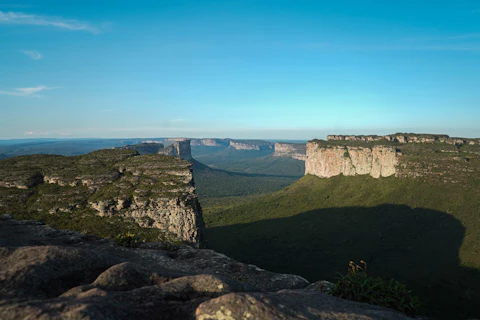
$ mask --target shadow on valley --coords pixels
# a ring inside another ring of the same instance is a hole
[[[407,284],[412,291],[421,298],[426,314],[441,319],[465,319],[469,317],[480,317],[480,271],[460,266],[458,254],[465,234],[465,229],[457,219],[446,213],[427,209],[413,208],[403,205],[392,205],[388,204],[374,207],[354,207],[319,209],[289,217],[258,221],[250,223],[208,228],[206,234],[207,246],[241,261],[251,263],[272,271],[299,274],[311,281],[324,280],[334,281],[339,272],[345,274],[350,259],[358,262],[363,259],[368,263],[368,275],[388,278],[392,277]]]

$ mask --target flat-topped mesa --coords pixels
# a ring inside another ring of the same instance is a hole
[[[163,149],[161,149],[157,152],[160,154],[172,156],[181,158],[187,160],[188,160],[192,159],[191,150],[190,140],[188,139],[179,140],[181,139],[177,140],[172,144]]]
[[[398,153],[395,147],[389,146],[360,147],[354,146],[322,146],[314,142],[307,142],[306,155],[305,174],[310,174],[318,176],[322,178],[327,178],[342,174],[346,176],[365,175],[369,175],[375,178],[383,177],[387,177],[395,174],[398,161]]]
[[[231,147],[238,150],[258,150],[256,151],[265,150],[269,150],[273,149],[273,144],[269,142],[260,140],[231,140],[230,143],[230,147]]]
[[[288,157],[299,160],[304,161],[306,160],[306,144],[294,143],[275,143],[274,146],[274,152],[273,156],[276,157]]]
[[[132,145],[126,145],[122,147],[117,148],[117,149],[126,150],[134,150],[138,152],[140,154],[155,154],[159,153],[160,150],[164,148],[164,145],[160,143],[150,142],[144,142],[144,143]]]
[[[328,141],[359,141],[368,142],[385,141],[401,143],[401,144],[408,143],[445,143],[453,145],[461,145],[465,144],[472,145],[480,145],[480,139],[460,138],[450,137],[447,135],[425,134],[414,134],[396,133],[396,134],[380,136],[374,135],[328,135],[327,138]]]
[[[208,138],[204,139],[191,139],[191,146],[198,146],[217,147],[228,147],[229,145],[230,139],[219,139],[211,138]]]
[[[138,155],[135,150],[125,150],[111,149],[95,151],[86,155],[69,157],[50,155],[38,155],[9,158],[1,161],[0,170],[0,208],[4,213],[31,212],[39,217],[46,214],[71,214],[73,218],[87,215],[125,219],[143,228],[155,228],[161,230],[166,240],[179,241],[199,246],[203,236],[204,227],[201,209],[195,191],[192,174],[192,165],[187,161],[178,158],[157,154]]]
[[[470,179],[480,176],[480,139],[458,138],[451,138],[446,135],[420,134],[394,134],[382,136],[352,136],[332,135],[328,136],[328,140],[313,140],[307,143],[306,173],[326,178],[342,174],[346,176],[365,175],[370,175],[375,178],[393,176],[400,178],[413,178],[446,183],[457,183],[468,187]]]

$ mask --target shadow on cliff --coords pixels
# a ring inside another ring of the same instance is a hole
[[[427,314],[440,319],[465,319],[469,316],[480,317],[480,272],[460,266],[458,254],[466,230],[457,219],[443,212],[400,205],[382,205],[375,207],[351,207],[322,209],[306,212],[290,217],[259,221],[251,223],[209,228],[206,233],[207,245],[213,249],[226,254],[240,261],[254,264],[271,271],[299,274],[311,281],[324,280],[335,280],[338,272],[345,273],[350,259],[358,262],[362,259],[368,263],[368,273],[373,276],[392,277],[407,284],[421,299]]]

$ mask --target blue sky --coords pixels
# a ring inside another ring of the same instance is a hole
[[[322,138],[331,133],[383,134],[398,132],[420,132],[445,133],[453,136],[480,137],[480,1],[393,1],[252,0],[90,1],[24,1],[0,0],[0,138],[63,137],[164,137],[168,136],[290,139]]]

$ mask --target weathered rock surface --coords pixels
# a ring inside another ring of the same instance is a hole
[[[299,276],[273,273],[235,261],[211,250],[195,249],[188,246],[167,246],[172,250],[138,249],[120,247],[109,241],[70,231],[59,231],[35,221],[17,221],[7,215],[0,215],[0,320],[25,319],[300,319],[410,319],[405,316],[386,309],[336,298],[318,292],[299,289],[307,286],[309,282]],[[145,247],[163,247],[152,244]]]
[[[230,139],[219,139],[209,138],[207,139],[191,139],[191,146],[198,146],[217,147],[228,147],[230,144]]]
[[[410,134],[396,133],[398,134],[386,135],[382,136],[372,135],[328,135],[326,140],[333,141],[355,141],[372,142],[385,140],[386,141],[402,143],[445,143],[453,145],[464,145],[462,144],[476,145],[480,144],[480,139],[460,138],[452,138],[447,135],[423,134]]]
[[[393,176],[400,178],[413,178],[446,183],[455,183],[468,188],[470,178],[480,174],[480,148],[479,139],[450,138],[446,135],[412,134],[395,134],[383,136],[352,136],[332,135],[328,136],[329,141],[319,140],[313,140],[307,143],[306,174],[316,175],[323,178],[327,178],[341,174],[348,176],[368,174],[375,178]]]
[[[0,209],[5,213],[13,213],[23,211],[54,214],[89,213],[104,217],[121,217],[135,223],[144,228],[155,228],[167,233],[177,240],[198,245],[201,241],[204,227],[201,211],[194,188],[191,163],[181,159],[157,154],[140,155],[134,150],[100,150],[81,156],[69,157],[46,155],[23,156],[2,160],[0,168]]]
[[[405,320],[410,318],[402,314],[383,308],[336,298],[322,293],[299,290],[285,290],[274,293],[230,293],[203,303],[196,310],[197,320],[251,319],[320,319],[365,320],[369,319],[374,320]]]
[[[160,154],[177,157],[188,160],[192,159],[191,150],[190,140],[188,139],[184,139],[182,140],[176,141],[172,144],[163,149],[161,149],[157,152]]]
[[[273,156],[278,157],[288,157],[299,160],[304,161],[306,160],[306,146],[305,144],[287,143],[275,143],[274,146],[274,152]]]
[[[398,161],[398,154],[395,147],[387,146],[375,146],[371,148],[365,147],[339,146],[331,146],[323,147],[314,142],[308,142],[307,147],[306,174],[316,175],[323,178],[327,178],[341,174],[348,176],[363,175],[368,174],[375,178],[383,177],[387,177],[395,174]]]
[[[269,150],[273,149],[273,144],[269,142],[260,140],[231,140],[230,143],[230,147],[231,147],[238,150]]]

